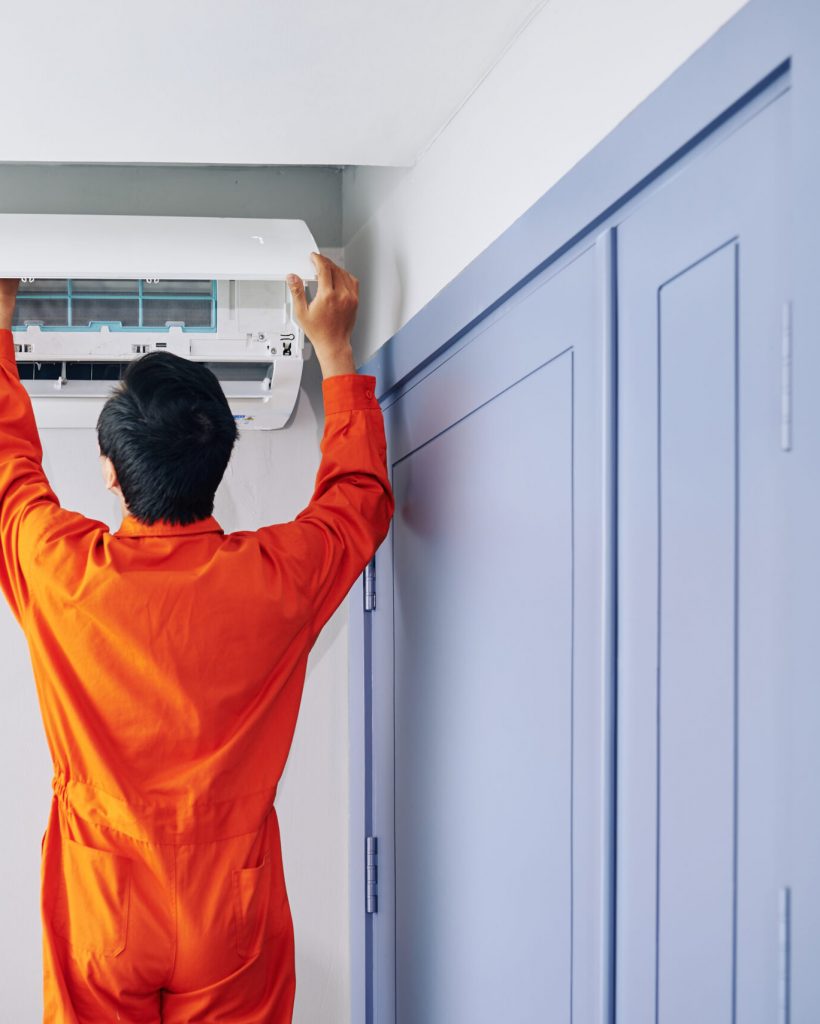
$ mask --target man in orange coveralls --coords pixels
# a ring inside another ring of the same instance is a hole
[[[133,362],[99,418],[98,431],[105,480],[122,501],[124,518],[119,530],[60,507],[41,467],[41,447],[28,394],[17,376],[11,328],[17,280],[0,281],[0,587],[26,635],[54,772],[51,809],[42,843],[41,891],[45,1024],[230,1024],[284,1024],[291,1021],[295,990],[293,925],[286,890],[274,798],[294,733],[309,650],[386,535],[395,508],[387,469],[384,425],[373,376],[356,374],[349,340],[358,302],[358,281],[329,260],[314,253],[319,292],[308,306],[301,279],[289,279],[297,319],[313,343],[323,372],[324,426],[319,467],[311,503],[290,522],[226,535],[212,515],[214,495],[236,440],[236,425],[217,379],[205,367],[166,353],[153,352]]]

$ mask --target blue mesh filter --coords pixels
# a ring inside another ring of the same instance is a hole
[[[71,282],[73,294],[82,293],[131,293],[136,295],[139,291],[139,280],[112,280],[90,279],[75,279]]]
[[[184,321],[185,325],[191,327],[209,327],[211,323],[211,303],[198,300],[172,299],[150,299],[143,302],[143,325],[164,327],[167,321]]]
[[[18,296],[13,317],[13,326],[23,326],[27,322],[40,323],[44,326],[60,326],[67,324],[68,308],[68,297],[55,298],[24,298]]]
[[[82,298],[74,296],[72,302],[72,326],[90,325],[92,321],[121,322],[123,326],[139,327],[139,302],[137,298]]]
[[[14,327],[23,328],[27,322],[41,325],[44,330],[95,330],[101,323],[109,324],[113,330],[166,330],[169,323],[182,324],[185,331],[216,331],[215,299],[216,293],[215,282],[204,280],[189,281],[173,280],[149,281],[108,279],[44,280],[21,283],[13,320]]]
[[[145,295],[158,294],[201,295],[210,296],[213,283],[209,280],[161,280],[157,282],[144,281],[143,290]]]
[[[19,288],[19,293],[53,293],[55,292],[66,293],[67,289],[67,283],[65,279],[37,279],[32,282],[22,282]]]

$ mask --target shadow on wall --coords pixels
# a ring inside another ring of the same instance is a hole
[[[363,236],[361,244],[351,243],[351,257],[347,267],[360,278],[360,304],[356,327],[351,340],[357,367],[367,361],[376,349],[386,342],[404,324],[406,285],[408,271],[404,256],[399,247],[394,245],[384,246],[379,257],[378,273],[375,268],[376,248],[373,238]],[[368,281],[378,281],[378,289],[368,287]]]

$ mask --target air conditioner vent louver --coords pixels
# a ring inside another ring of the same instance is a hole
[[[120,379],[124,369],[129,364],[120,362],[70,362],[65,364],[66,378],[70,380],[99,380],[116,381]]]
[[[92,362],[88,361],[66,362],[37,362],[21,360],[18,364],[18,372],[21,380],[46,380],[55,381],[62,376],[67,381],[79,380],[94,381],[110,381],[115,382],[121,379],[130,361]],[[260,384],[271,377],[271,363],[219,362],[205,362],[204,365],[208,367],[221,382],[256,382]]]

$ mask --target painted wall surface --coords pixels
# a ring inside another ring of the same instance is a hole
[[[8,4],[3,22],[4,38],[18,42],[6,48],[0,70],[0,92],[22,97],[20,103],[7,105],[0,145],[0,160],[179,163],[271,165],[288,163],[407,165],[448,117],[543,0],[413,0],[348,0],[344,3],[291,4],[209,0],[143,0],[138,9],[124,3],[75,0],[69,7],[55,0],[34,5]],[[36,51],[37,70],[32,70],[31,51]]]
[[[304,694],[291,754],[276,795],[286,879],[294,919],[297,984],[295,1022],[349,1021],[347,608],[344,602],[321,634],[309,658]],[[5,604],[0,606],[0,818],[8,825],[0,851],[0,920],[15,923],[0,936],[0,1020],[37,1021],[42,1015],[39,897],[40,843],[51,799],[51,769],[24,637]],[[110,169],[33,168],[26,172],[2,166],[0,170],[0,209],[58,209],[67,212],[127,212],[292,216],[307,218],[323,251],[338,260],[338,173],[324,171],[309,185],[293,180],[277,198],[276,174],[202,169]],[[319,461],[323,418],[320,368],[315,356],[307,360],[297,405],[288,427],[279,431],[242,433],[217,497],[214,515],[227,532],[291,519],[309,502]],[[45,470],[63,505],[118,527],[120,520],[117,502],[102,486],[94,430],[52,430],[43,432]],[[51,189],[63,187],[59,206]],[[1,188],[12,179],[14,189]]]
[[[684,5],[668,0],[552,0],[538,14],[411,169],[349,168],[343,174],[343,226],[347,267],[362,280],[361,308],[354,346],[358,365],[365,361],[476,256],[584,156],[744,4],[744,0],[694,0]]]

